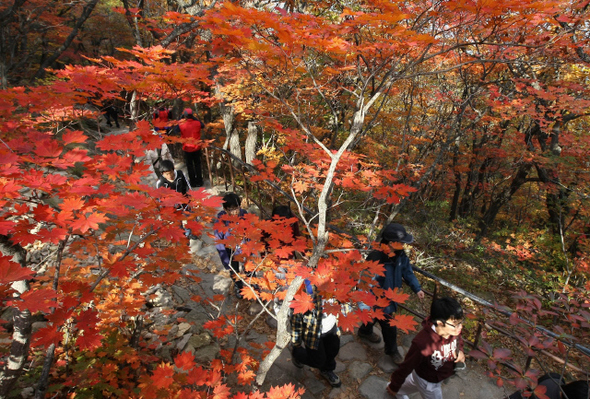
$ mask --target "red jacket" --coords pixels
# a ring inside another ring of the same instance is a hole
[[[408,375],[415,370],[419,377],[429,382],[436,383],[444,380],[454,374],[454,363],[456,352],[463,351],[463,341],[461,336],[451,336],[445,339],[433,330],[431,321],[427,319],[422,323],[423,328],[415,337],[412,341],[411,347],[406,355],[404,360],[393,373],[390,380],[390,389],[395,392],[398,392]]]
[[[189,118],[182,122],[178,125],[181,132],[181,137],[187,139],[194,139],[183,144],[183,150],[187,152],[195,152],[201,148],[201,144],[196,141],[201,140],[201,129],[203,125],[201,121],[194,119]]]

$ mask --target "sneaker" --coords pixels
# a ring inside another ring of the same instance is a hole
[[[295,355],[294,357],[293,354],[291,359],[294,366],[300,369],[302,369],[304,366],[305,365],[301,363],[296,360]]]
[[[454,370],[457,371],[462,371],[466,369],[466,364],[463,362],[457,362],[456,364],[455,362]]]
[[[364,334],[359,331],[358,334],[359,337],[368,341],[376,344],[381,342],[381,337],[377,334],[374,332],[373,332],[370,334]]]
[[[399,352],[399,351],[396,350],[395,352],[385,353],[390,356],[394,364],[398,365],[403,362],[404,359],[403,358]]]
[[[332,387],[340,387],[341,385],[341,381],[339,377],[332,371],[320,371],[320,374],[329,382]]]
[[[234,292],[238,300],[239,298],[240,300],[244,298],[242,292],[241,293],[242,288],[236,284],[234,284]]]

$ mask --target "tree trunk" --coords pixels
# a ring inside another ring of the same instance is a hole
[[[229,149],[232,154],[233,155],[237,158],[241,160],[243,159],[241,149],[239,133],[238,129],[233,129],[233,130],[230,135],[229,140]]]
[[[138,120],[139,110],[139,102],[138,98],[137,91],[134,90],[132,93],[131,99],[129,103],[130,111],[130,120],[129,129],[131,130],[135,128]]]
[[[56,49],[53,54],[44,60],[41,64],[35,76],[35,79],[39,79],[45,76],[45,69],[51,66],[71,44],[74,39],[77,35],[84,22],[88,19],[95,7],[99,0],[91,0],[87,2],[81,14],[69,35],[61,46]]]
[[[297,276],[292,282],[287,291],[286,296],[277,315],[277,328],[275,345],[271,351],[260,364],[257,374],[256,381],[259,386],[263,384],[267,374],[274,362],[282,352],[282,350],[290,343],[290,334],[287,328],[290,310],[289,306],[294,296],[297,292],[304,281],[301,277]]]
[[[0,371],[0,398],[4,398],[8,396],[20,376],[27,361],[28,353],[32,330],[31,313],[27,310],[21,311],[15,310],[13,321],[14,328],[12,338],[12,343],[9,355]],[[19,263],[22,267],[26,267],[26,252],[19,244],[13,244],[8,236],[0,235],[0,249],[3,254],[7,256],[13,256],[13,260]],[[15,295],[21,295],[29,289],[28,281],[23,280],[13,283],[12,288],[18,293]]]
[[[479,239],[486,236],[497,215],[502,207],[511,200],[514,193],[523,185],[527,182],[527,177],[529,172],[532,167],[532,163],[525,163],[520,166],[510,185],[494,198],[479,223],[480,230],[477,237]]]
[[[247,164],[252,165],[252,161],[256,158],[256,147],[258,135],[258,129],[257,125],[253,122],[248,122],[248,132],[245,144],[245,158]]]

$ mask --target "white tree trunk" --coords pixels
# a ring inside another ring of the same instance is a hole
[[[245,144],[245,159],[247,164],[252,165],[252,161],[256,158],[256,147],[258,136],[258,129],[257,125],[253,122],[248,122],[248,132]]]

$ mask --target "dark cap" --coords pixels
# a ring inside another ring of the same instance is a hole
[[[413,242],[413,236],[406,232],[405,228],[401,225],[396,223],[391,223],[385,227],[384,232],[383,230],[382,238],[388,241],[393,242],[407,243],[408,244]]]

